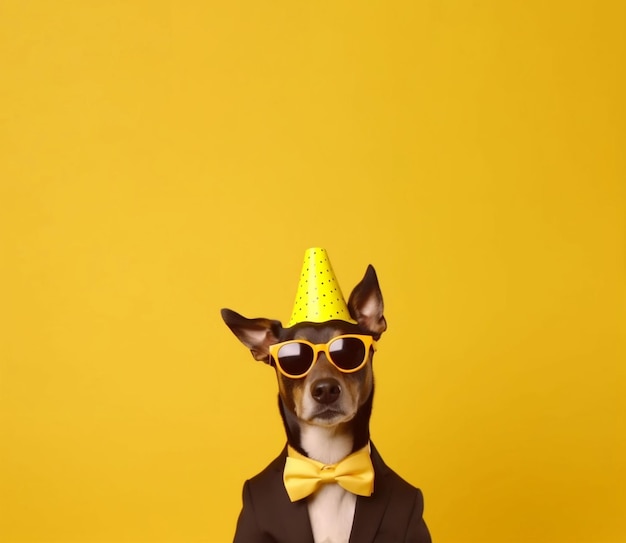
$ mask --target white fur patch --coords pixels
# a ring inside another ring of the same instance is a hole
[[[301,427],[300,443],[302,447],[307,453],[309,457],[325,464],[333,464],[338,462],[350,454],[353,446],[353,437],[348,433],[343,433],[336,427],[327,427],[304,424]]]
[[[356,504],[356,496],[345,490],[337,484],[326,484],[321,487],[308,500],[308,511],[315,543],[348,543],[352,527]],[[301,429],[301,445],[311,458],[326,464],[334,464],[346,457],[351,452],[353,445],[352,435],[342,433],[335,427],[326,427],[303,425]]]
[[[348,543],[352,527],[356,504],[356,496],[346,491],[337,484],[328,484],[321,487],[308,501],[308,511],[315,543]]]

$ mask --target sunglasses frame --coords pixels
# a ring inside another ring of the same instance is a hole
[[[375,353],[377,341],[371,335],[351,334],[344,334],[331,338],[326,344],[315,344],[303,339],[295,339],[275,344],[269,346],[270,362],[273,361],[279,371],[285,376],[292,379],[298,379],[306,377],[314,367],[319,357],[319,352],[324,352],[328,361],[338,370],[343,373],[349,374],[361,370],[366,363],[369,357],[371,348]],[[352,369],[344,369],[338,366],[332,359],[329,348],[334,341],[345,338],[356,338],[361,340],[365,347],[365,354],[362,362]],[[296,375],[290,374],[282,368],[278,358],[278,353],[281,347],[295,343],[309,345],[313,351],[313,359],[308,369],[304,373]]]

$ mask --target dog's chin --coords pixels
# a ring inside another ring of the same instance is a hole
[[[347,422],[353,418],[355,414],[348,414],[343,411],[338,409],[328,408],[315,413],[310,418],[308,422],[317,426],[332,427]]]

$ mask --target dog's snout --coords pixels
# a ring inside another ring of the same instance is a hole
[[[328,404],[332,403],[338,399],[341,393],[341,385],[335,378],[325,378],[324,379],[320,379],[314,382],[311,387],[311,393],[314,399],[319,403],[324,404]]]

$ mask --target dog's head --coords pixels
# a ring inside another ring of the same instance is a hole
[[[383,300],[375,270],[370,264],[363,278],[351,293],[348,303],[348,309],[354,323],[338,320],[316,323],[302,322],[286,328],[278,321],[264,318],[249,319],[229,309],[222,309],[222,316],[226,324],[245,346],[250,349],[255,359],[264,362],[276,368],[282,412],[288,433],[297,433],[299,423],[330,427],[347,423],[357,417],[360,410],[367,409],[364,424],[368,423],[373,391],[373,373],[372,366],[373,348],[366,342],[363,365],[356,371],[344,372],[329,360],[327,353],[319,346],[325,346],[334,338],[345,335],[369,336],[377,341],[386,328],[386,321],[383,314]],[[295,378],[285,375],[270,352],[270,347],[291,340],[304,340],[313,345],[317,356],[312,366],[304,376]]]

